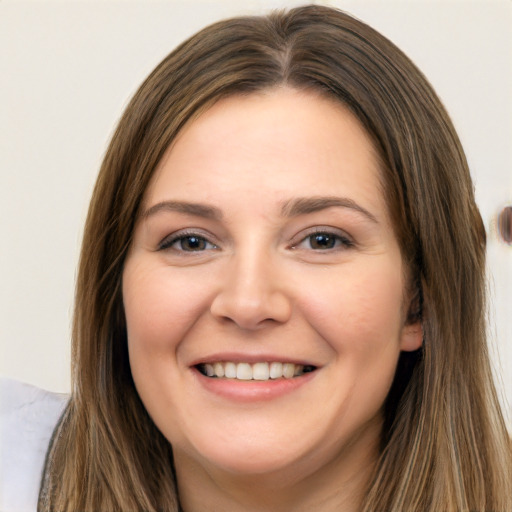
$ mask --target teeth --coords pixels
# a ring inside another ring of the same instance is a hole
[[[253,364],[245,363],[223,362],[217,362],[213,364],[208,363],[198,366],[203,374],[209,377],[215,377],[220,378],[224,377],[229,379],[266,381],[270,379],[275,379],[284,378],[288,379],[299,376],[314,370],[313,366],[306,366],[290,363],[273,362],[269,363],[265,362],[260,362]]]
[[[213,375],[217,376],[218,377],[224,377],[225,373],[224,366],[222,363],[215,363],[214,366],[214,371]]]
[[[270,365],[270,377],[271,379],[275,379],[279,378],[283,376],[283,367],[282,363],[278,362],[272,362]]]
[[[229,362],[224,364],[224,374],[226,378],[236,378],[237,374],[237,365],[234,363]]]
[[[252,378],[255,380],[260,380],[264,381],[269,379],[270,375],[270,372],[268,363],[257,363],[253,365],[252,366]]]
[[[295,365],[290,363],[286,363],[284,364],[283,365],[283,376],[286,378],[291,378],[294,376],[295,372]]]
[[[252,380],[253,376],[253,371],[251,365],[247,363],[239,363],[237,366],[236,374],[236,378],[240,380]]]

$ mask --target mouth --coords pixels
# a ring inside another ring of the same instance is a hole
[[[202,363],[194,366],[204,376],[214,379],[226,379],[246,381],[265,381],[281,379],[292,379],[316,371],[316,366],[281,362],[258,362],[254,363],[242,362],[228,362]]]

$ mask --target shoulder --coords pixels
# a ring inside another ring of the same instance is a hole
[[[65,407],[68,397],[62,394],[48,392],[33,386],[9,379],[0,377],[0,510],[26,512],[36,511],[40,482],[47,449],[54,429]]]

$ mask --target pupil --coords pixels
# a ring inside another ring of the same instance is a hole
[[[335,243],[335,238],[327,234],[316,234],[312,236],[311,244],[313,248],[324,249],[329,249],[334,247]]]
[[[204,249],[204,240],[198,237],[193,236],[189,236],[182,240],[182,245],[183,249],[188,250],[197,250]]]

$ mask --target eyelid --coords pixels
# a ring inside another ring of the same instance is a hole
[[[205,233],[203,229],[186,228],[172,233],[163,238],[158,244],[157,251],[161,250],[172,249],[172,245],[176,243],[179,240],[188,237],[196,237],[205,240],[207,243],[212,245],[214,249],[219,249],[218,243],[215,242],[216,237],[209,233]],[[175,251],[180,253],[185,252],[204,252],[202,251],[186,251],[175,249]]]
[[[298,249],[300,245],[309,237],[316,234],[325,234],[333,236],[340,240],[345,249],[356,245],[352,237],[342,230],[331,226],[314,226],[304,230],[294,237],[292,241],[289,245],[289,249]],[[180,239],[193,236],[204,240],[213,247],[207,250],[219,249],[219,243],[214,235],[199,228],[185,228],[169,234],[162,239],[158,244],[156,249],[157,251],[171,249],[173,244]],[[175,249],[178,253],[187,252],[205,252],[203,251],[186,251]],[[335,250],[337,249],[325,249],[326,252]],[[320,252],[313,249],[309,249],[316,252]]]
[[[334,236],[342,242],[344,248],[354,247],[356,244],[352,237],[342,230],[331,226],[315,226],[302,231],[295,237],[290,245],[290,249],[296,249],[309,237],[316,234],[325,234]],[[325,252],[336,250],[335,248],[331,249],[325,249]],[[316,251],[313,249],[309,249],[316,252],[323,252],[321,251]]]

